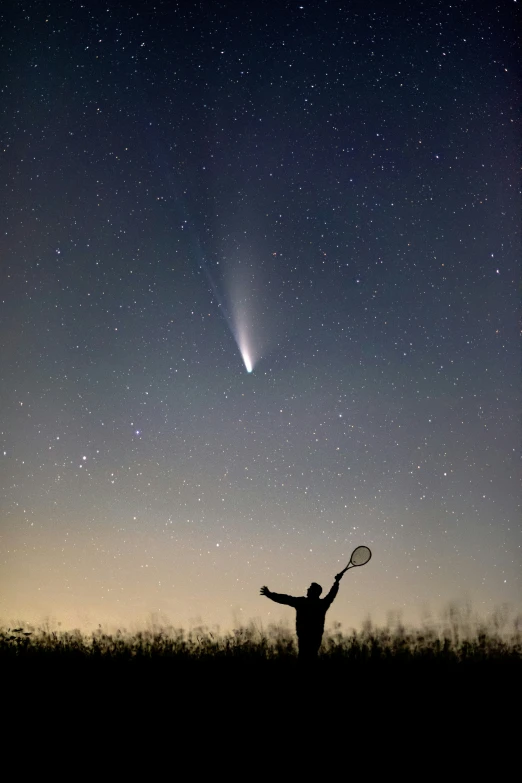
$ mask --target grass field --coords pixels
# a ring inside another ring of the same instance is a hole
[[[182,667],[222,667],[231,664],[247,664],[261,669],[269,667],[294,667],[298,664],[296,639],[294,634],[285,626],[271,625],[265,629],[253,623],[224,634],[199,626],[189,632],[151,622],[146,630],[130,633],[124,630],[108,633],[100,627],[91,634],[53,629],[48,624],[38,628],[22,625],[0,628],[0,657],[2,664],[26,667],[58,664],[62,667],[104,667],[130,669],[168,665],[174,671]],[[486,622],[473,621],[458,610],[449,608],[445,620],[436,626],[428,624],[421,628],[407,628],[399,624],[376,629],[368,619],[359,631],[343,632],[340,623],[326,631],[316,666],[325,669],[332,666],[351,669],[368,665],[375,670],[405,665],[432,670],[439,667],[456,670],[474,666],[516,666],[522,662],[522,617],[509,620],[506,613],[498,612]]]
[[[18,625],[0,630],[0,664],[4,683],[3,698],[13,727],[36,724],[38,734],[72,733],[79,743],[85,730],[114,746],[116,739],[128,748],[128,735],[148,736],[154,745],[158,736],[166,737],[166,744],[219,739],[225,746],[239,736],[257,752],[257,735],[301,743],[304,735],[330,746],[337,731],[336,748],[349,741],[358,743],[393,742],[400,748],[407,735],[427,747],[431,737],[448,747],[470,734],[491,737],[496,730],[504,736],[509,716],[519,703],[522,668],[522,618],[507,619],[501,612],[484,624],[472,623],[462,612],[454,611],[440,625],[411,629],[399,625],[375,629],[368,620],[359,631],[344,632],[338,625],[325,634],[319,658],[307,667],[298,661],[294,634],[286,627],[270,626],[265,629],[253,624],[222,635],[201,627],[188,632],[170,627],[162,628],[151,622],[145,631],[107,633],[101,628],[91,634]]]

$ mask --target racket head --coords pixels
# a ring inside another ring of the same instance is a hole
[[[359,546],[354,549],[351,556],[349,566],[355,567],[364,565],[370,561],[372,554],[370,549],[366,546]]]

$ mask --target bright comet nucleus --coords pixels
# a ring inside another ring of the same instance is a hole
[[[243,355],[243,359],[247,372],[251,374],[253,367],[249,357],[248,354],[244,353]]]
[[[246,336],[243,328],[236,336],[236,340],[247,372],[250,373],[253,371],[254,362],[251,357],[251,353],[247,345],[247,341]]]

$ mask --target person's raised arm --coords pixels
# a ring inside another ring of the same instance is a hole
[[[342,572],[336,575],[334,583],[331,589],[325,598],[323,599],[325,603],[327,608],[331,605],[337,595],[339,588],[340,579],[341,579],[343,574]]]
[[[260,590],[260,594],[267,597],[271,600],[277,603],[285,605],[294,606],[295,608],[295,603],[296,599],[294,597],[284,594],[280,594],[270,591],[267,586],[263,586]]]

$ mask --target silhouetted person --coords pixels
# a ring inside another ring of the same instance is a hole
[[[314,581],[307,590],[307,597],[296,597],[272,592],[264,585],[259,592],[277,603],[294,607],[296,611],[296,631],[298,639],[299,655],[299,660],[310,660],[316,657],[321,644],[325,621],[325,616],[327,611],[338,593],[340,580],[343,574],[336,574],[334,584],[326,597],[321,600],[322,587]]]

